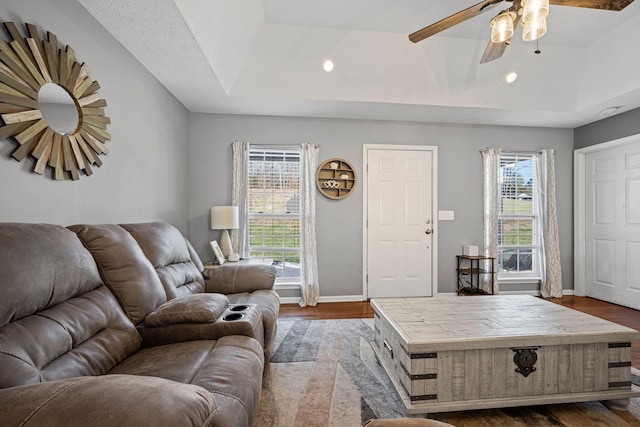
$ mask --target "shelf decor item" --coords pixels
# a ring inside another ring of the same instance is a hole
[[[330,199],[341,199],[346,197],[353,192],[356,187],[357,181],[356,171],[352,164],[343,159],[337,158],[332,158],[320,164],[317,171],[316,178],[317,187],[321,194]]]
[[[59,48],[57,36],[47,31],[45,40],[41,39],[37,27],[26,23],[28,37],[23,37],[13,22],[5,22],[4,26],[14,40],[6,42],[0,38],[0,139],[12,137],[18,144],[11,157],[19,161],[30,155],[35,159],[34,173],[44,176],[47,166],[53,169],[52,177],[56,180],[79,179],[81,171],[88,176],[92,174],[92,166],[102,166],[100,155],[109,154],[105,142],[111,139],[110,133],[106,130],[111,121],[105,114],[106,101],[98,95],[99,83],[89,78],[86,64],[77,62],[72,47]]]
[[[210,246],[213,252],[219,265],[223,265],[225,262],[225,258],[218,243],[214,240],[215,241],[210,241]]]

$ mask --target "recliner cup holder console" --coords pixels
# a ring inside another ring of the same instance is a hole
[[[229,310],[233,312],[238,312],[247,310],[250,307],[246,305],[236,305],[235,306],[231,306],[230,305]]]
[[[231,313],[224,316],[223,319],[225,321],[233,321],[238,320],[244,317],[244,314],[235,312],[237,313]]]

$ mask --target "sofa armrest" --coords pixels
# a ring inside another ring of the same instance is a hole
[[[214,323],[229,304],[228,296],[217,293],[213,293],[205,294],[199,293],[175,298],[162,305],[145,317],[144,327],[151,327],[164,326],[174,324],[191,324]]]
[[[160,378],[129,375],[106,375],[94,377],[80,377],[22,386],[0,389],[0,426],[22,426],[63,425],[67,427],[105,426],[136,427],[145,425],[160,426],[213,426],[217,408],[215,399],[211,393],[199,386],[184,384]]]
[[[143,347],[153,347],[189,341],[210,340],[216,340],[229,335],[242,335],[254,338],[264,347],[264,338],[265,330],[262,318],[262,312],[258,304],[229,304],[220,314],[215,322],[185,323],[177,323],[154,326],[142,325],[138,326],[138,330],[143,340]],[[217,295],[227,298],[220,294],[195,294],[203,297],[211,295]]]
[[[258,264],[228,263],[221,266],[205,269],[203,273],[205,280],[205,291],[225,294],[229,294],[273,289],[277,272],[274,266]]]

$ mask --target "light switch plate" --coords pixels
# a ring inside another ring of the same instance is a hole
[[[440,210],[439,213],[439,217],[438,215],[439,220],[449,220],[453,221],[454,219],[454,211],[450,210]]]

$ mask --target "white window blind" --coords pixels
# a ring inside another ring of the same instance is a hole
[[[537,161],[536,154],[511,153],[503,152],[500,157],[498,234],[498,267],[500,279],[519,278],[540,279],[540,218],[538,210],[538,199],[539,195],[537,172]]]
[[[265,148],[252,146],[250,150],[248,173],[249,217],[249,243],[250,257],[272,260],[278,271],[277,283],[300,283],[300,149]]]

